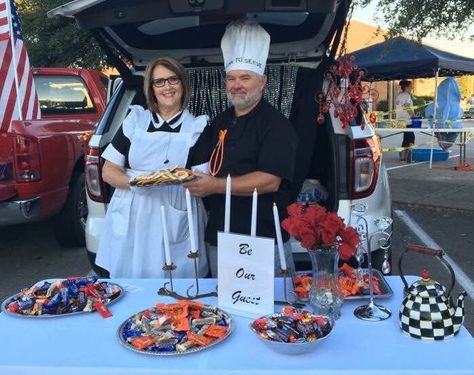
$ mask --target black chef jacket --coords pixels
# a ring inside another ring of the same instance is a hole
[[[225,140],[223,164],[216,177],[225,177],[229,174],[233,177],[257,171],[268,173],[282,178],[279,190],[273,193],[259,194],[258,199],[257,222],[257,236],[270,237],[275,238],[275,230],[272,207],[274,202],[278,205],[280,220],[286,217],[286,208],[290,203],[290,185],[294,174],[297,144],[297,136],[292,124],[277,110],[266,101],[263,98],[251,112],[243,116],[235,117],[233,106],[221,114],[211,123],[211,144],[215,145],[218,140],[219,131],[223,129],[228,130]],[[225,194],[214,194],[206,198],[206,206],[209,212],[208,224],[206,230],[206,241],[212,245],[217,246],[217,231],[223,231],[225,211]],[[231,205],[230,231],[234,233],[250,234],[252,196],[232,196]],[[289,237],[286,232],[282,230],[283,240],[287,241]]]

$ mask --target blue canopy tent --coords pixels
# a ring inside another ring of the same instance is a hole
[[[474,74],[474,59],[454,54],[421,44],[401,37],[397,37],[359,50],[350,54],[356,57],[355,64],[360,67],[366,70],[365,80],[375,81],[384,80],[394,80],[408,78],[419,78],[439,76],[453,76],[469,74]]]
[[[351,53],[355,58],[354,63],[366,72],[363,79],[367,81],[387,81],[410,78],[418,78],[435,77],[435,94],[433,106],[430,115],[433,119],[438,119],[437,113],[438,101],[438,76],[455,76],[469,74],[474,74],[474,59],[454,54],[421,44],[401,37],[397,37]],[[438,140],[448,140],[454,142],[457,133],[450,134],[439,134]],[[433,146],[431,146],[430,167],[432,162]],[[437,127],[443,127],[444,122],[438,121]],[[439,146],[444,146],[442,141]],[[391,99],[389,108],[391,111]]]

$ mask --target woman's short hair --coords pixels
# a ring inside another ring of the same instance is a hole
[[[400,88],[403,90],[404,90],[411,85],[411,81],[407,80],[401,80],[399,83]]]
[[[149,63],[145,71],[144,80],[144,93],[146,100],[147,106],[150,111],[159,112],[159,104],[156,99],[153,89],[152,83],[153,77],[153,70],[158,66],[162,66],[172,71],[180,80],[183,90],[183,94],[181,100],[181,110],[184,110],[188,105],[191,95],[191,86],[186,72],[182,64],[173,58],[169,57],[160,57]]]

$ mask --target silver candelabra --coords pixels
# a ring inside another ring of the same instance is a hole
[[[391,311],[386,307],[379,305],[374,302],[372,261],[371,250],[371,242],[375,235],[379,237],[378,242],[379,247],[385,251],[384,263],[383,268],[389,268],[388,262],[387,251],[390,247],[391,239],[391,234],[387,231],[392,223],[392,219],[384,216],[374,219],[374,224],[377,228],[377,231],[369,235],[368,223],[364,215],[367,209],[367,204],[363,203],[354,205],[352,212],[356,217],[356,229],[362,242],[366,240],[367,246],[366,250],[367,252],[369,287],[370,296],[369,303],[358,307],[354,311],[354,315],[359,319],[371,321],[381,321],[387,319],[391,316]],[[360,258],[358,260],[360,263]]]
[[[172,272],[177,267],[173,264],[169,265],[163,265],[163,270],[168,271],[169,281],[164,283],[164,285],[158,290],[158,294],[164,296],[168,296],[176,299],[185,300],[191,300],[208,297],[217,297],[217,286],[215,291],[206,293],[200,293],[198,269],[198,265],[199,251],[191,251],[188,255],[189,258],[193,259],[194,263],[195,284],[188,287],[186,291],[186,297],[174,291],[173,285],[173,281]],[[191,295],[190,291],[195,287],[195,293]],[[170,289],[167,289],[169,285]]]

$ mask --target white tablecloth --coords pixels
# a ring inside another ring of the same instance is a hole
[[[0,352],[0,374],[115,374],[272,374],[394,374],[422,374],[426,375],[447,374],[474,374],[474,339],[464,327],[454,339],[437,342],[420,341],[403,334],[398,325],[398,311],[402,298],[402,284],[399,277],[387,278],[395,294],[391,298],[377,300],[393,311],[392,318],[382,322],[366,322],[353,317],[353,309],[365,302],[358,300],[345,302],[342,311],[342,316],[336,323],[333,333],[313,352],[297,356],[277,354],[266,347],[248,328],[251,319],[234,316],[235,329],[226,340],[207,350],[191,354],[171,357],[150,356],[134,352],[122,346],[117,337],[117,329],[124,320],[135,313],[152,306],[158,301],[171,303],[172,299],[158,296],[156,292],[163,284],[163,280],[138,279],[114,281],[130,289],[123,298],[109,307],[114,316],[105,320],[95,313],[55,318],[19,318],[0,313],[2,340]],[[215,287],[216,280],[207,279],[200,282],[201,292],[210,291]],[[175,290],[184,292],[192,280],[174,280]],[[216,298],[207,298],[202,301],[211,304],[217,304]],[[277,291],[282,289],[281,280],[277,279]]]

